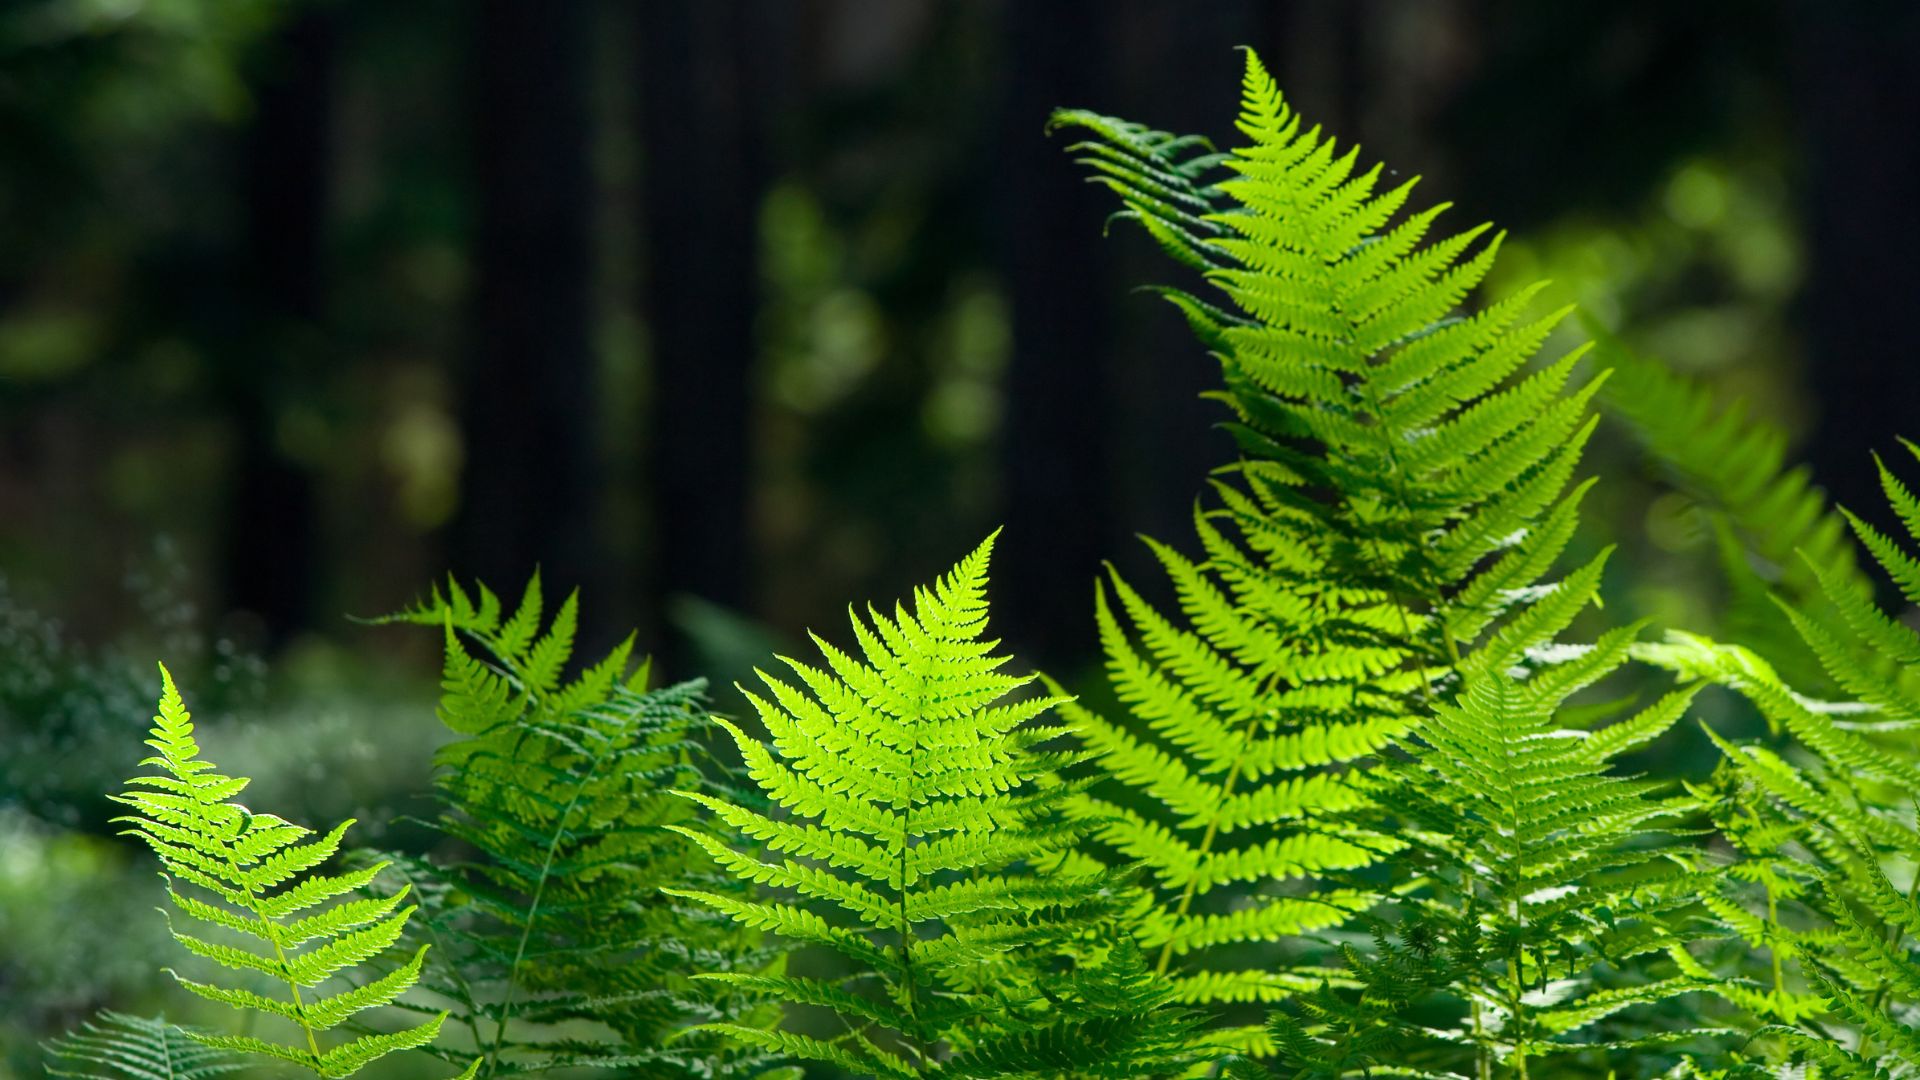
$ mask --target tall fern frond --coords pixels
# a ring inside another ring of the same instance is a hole
[[[687,980],[692,968],[762,968],[772,959],[752,934],[705,910],[671,901],[661,887],[731,889],[730,881],[670,829],[696,827],[693,805],[669,792],[708,790],[697,739],[704,709],[700,683],[648,690],[649,666],[634,662],[632,636],[572,678],[565,677],[577,625],[577,593],[546,621],[540,579],[536,574],[511,614],[483,584],[470,591],[455,582],[390,620],[435,627],[445,636],[445,662],[439,715],[456,737],[437,753],[436,789],[444,811],[434,825],[463,850],[450,862],[402,862],[405,875],[422,885],[423,934],[441,943],[426,979],[473,1035],[473,1051],[442,1051],[456,1062],[471,1058],[485,1078],[591,1065],[646,1077],[719,1077],[757,1074],[769,1065],[766,1054],[742,1053],[715,1035],[684,1032],[700,1021],[762,1022],[739,997],[699,992]]]
[[[1219,360],[1241,459],[1218,476],[1212,505],[1196,511],[1197,554],[1148,541],[1171,581],[1179,612],[1164,611],[1115,573],[1098,590],[1097,613],[1112,688],[1137,725],[1065,708],[1116,777],[1080,806],[1111,850],[1147,865],[1155,892],[1137,931],[1165,970],[1178,960],[1183,998],[1214,1005],[1279,998],[1305,984],[1299,974],[1272,970],[1245,947],[1335,925],[1371,902],[1366,891],[1315,884],[1354,874],[1397,844],[1339,822],[1365,801],[1339,774],[1375,753],[1476,674],[1550,663],[1548,645],[1595,595],[1604,555],[1555,581],[1549,576],[1571,538],[1585,484],[1569,485],[1595,421],[1587,409],[1600,381],[1575,378],[1580,351],[1537,366],[1534,357],[1567,312],[1527,315],[1536,287],[1473,310],[1462,307],[1491,268],[1500,240],[1482,225],[1448,237],[1434,231],[1443,207],[1408,209],[1414,180],[1394,185],[1290,110],[1257,56],[1248,52],[1239,130],[1247,143],[1231,152],[1084,111],[1057,112],[1053,122],[1091,135],[1071,149],[1175,259],[1200,270],[1222,295],[1218,304],[1178,289],[1164,289]],[[1258,1053],[1270,1047],[1257,1028],[1240,1028],[1236,1042]],[[1232,903],[1235,883],[1253,883],[1251,903]]]
[[[103,1010],[76,1030],[44,1044],[49,1060],[47,1076],[76,1080],[204,1080],[235,1075],[250,1067],[239,1054],[204,1042],[209,1033],[189,1030],[167,1022],[164,1017],[152,1019]]]
[[[249,1035],[192,1035],[206,1046],[284,1061],[323,1077],[345,1077],[395,1051],[428,1046],[439,1032],[445,1013],[400,1032],[360,1034],[322,1050],[322,1037],[368,1010],[392,1004],[416,982],[427,950],[423,947],[378,979],[340,986],[397,944],[415,907],[401,906],[408,892],[352,897],[372,881],[380,867],[332,875],[312,873],[336,854],[350,820],[322,835],[269,814],[256,814],[234,801],[250,781],[223,775],[199,755],[193,724],[170,673],[161,666],[163,691],[147,744],[155,753],[140,763],[157,773],[132,777],[116,800],[132,810],[117,820],[158,855],[174,913],[209,937],[172,929],[173,939],[194,956],[285,989],[284,996],[174,976],[178,984],[195,994],[252,1016],[282,1021],[294,1028],[295,1041],[287,1043]]]
[[[1146,1077],[1177,1068],[1184,1047],[1178,1024],[1167,1027],[1167,994],[1129,946],[1100,940],[1095,932],[1112,899],[1103,876],[1040,872],[1082,835],[1063,811],[1072,791],[1055,777],[1080,755],[1045,748],[1067,730],[1046,718],[1057,697],[1019,694],[1033,678],[1007,674],[986,633],[989,538],[944,577],[914,592],[912,608],[850,613],[856,648],[845,651],[816,636],[821,665],[782,657],[790,678],[760,672],[765,691],[746,694],[773,741],[765,745],[726,720],[751,777],[777,809],[770,814],[705,792],[685,793],[739,836],[732,844],[685,826],[680,831],[732,873],[794,899],[747,900],[718,891],[669,889],[755,927],[839,956],[855,973],[844,978],[717,973],[707,976],[793,1004],[835,1013],[846,1030],[831,1038],[718,1024],[742,1042],[872,1076]]]

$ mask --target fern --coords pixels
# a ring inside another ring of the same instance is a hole
[[[345,978],[395,945],[415,908],[400,906],[407,893],[342,900],[371,882],[379,866],[334,876],[310,873],[334,855],[351,820],[321,835],[271,815],[253,813],[234,801],[249,781],[225,776],[200,757],[191,718],[169,672],[162,666],[163,691],[147,744],[156,752],[141,762],[159,773],[130,778],[128,791],[112,798],[133,810],[119,819],[161,859],[170,903],[178,915],[240,945],[174,930],[172,937],[194,956],[286,986],[286,998],[173,976],[187,991],[247,1014],[285,1020],[298,1030],[293,1045],[249,1035],[193,1035],[203,1045],[289,1062],[322,1077],[345,1077],[395,1051],[426,1046],[436,1037],[445,1014],[396,1033],[358,1035],[322,1051],[321,1035],[352,1021],[359,1013],[392,1003],[417,981],[426,948],[377,979],[324,994],[316,989]]]
[[[235,1052],[208,1044],[209,1033],[186,1029],[160,1018],[152,1019],[104,1010],[77,1030],[45,1044],[50,1061],[46,1075],[73,1080],[203,1080],[234,1075],[249,1067]]]
[[[1360,1048],[1373,1062],[1418,1066],[1426,1076],[1488,1076],[1495,1065],[1522,1079],[1549,1062],[1560,1077],[1575,1059],[1703,1037],[1687,1027],[1624,1026],[1615,1014],[1706,987],[1707,981],[1682,972],[1654,973],[1660,952],[1687,940],[1687,914],[1711,876],[1670,839],[1673,819],[1691,806],[1685,798],[1659,798],[1659,783],[1611,774],[1612,761],[1664,734],[1683,713],[1692,694],[1676,692],[1631,716],[1595,730],[1567,726],[1560,717],[1566,698],[1625,662],[1628,634],[1618,631],[1578,658],[1520,681],[1500,671],[1475,677],[1457,701],[1442,704],[1398,745],[1407,759],[1370,782],[1377,803],[1390,808],[1409,844],[1393,865],[1407,895],[1401,931],[1408,947],[1380,952],[1357,967],[1362,992],[1334,1008],[1301,1002],[1304,1014],[1360,1015],[1367,1023],[1308,1037],[1303,1027],[1282,1044],[1282,1062],[1312,1075],[1343,1076]],[[1465,1012],[1452,1025],[1414,1018],[1402,995],[1407,986],[1443,986],[1444,996],[1465,1002]],[[1376,967],[1410,971],[1385,991]],[[1396,1008],[1367,1010],[1378,999]]]
[[[1414,180],[1381,191],[1381,168],[1358,171],[1358,158],[1291,113],[1256,55],[1249,53],[1239,128],[1249,144],[1224,155],[1199,138],[1177,137],[1079,110],[1057,113],[1053,122],[1094,136],[1071,147],[1175,259],[1199,270],[1225,295],[1223,306],[1165,288],[1221,363],[1241,459],[1213,485],[1217,505],[1196,512],[1199,557],[1148,541],[1172,582],[1180,611],[1172,618],[1115,573],[1097,592],[1097,615],[1114,693],[1149,734],[1070,705],[1065,710],[1117,778],[1081,805],[1110,849],[1149,866],[1155,893],[1137,928],[1163,970],[1180,960],[1183,998],[1215,1005],[1279,998],[1311,982],[1311,972],[1270,971],[1245,946],[1336,925],[1371,902],[1367,889],[1315,887],[1318,879],[1352,877],[1396,844],[1341,822],[1366,800],[1339,776],[1457,693],[1467,675],[1531,663],[1595,594],[1604,555],[1556,582],[1542,583],[1571,538],[1584,485],[1568,486],[1594,422],[1586,410],[1600,380],[1575,386],[1576,351],[1529,374],[1524,370],[1566,311],[1527,318],[1532,288],[1468,314],[1458,308],[1491,268],[1500,241],[1484,225],[1450,237],[1429,237],[1443,207],[1405,213]],[[1240,1028],[1234,1041],[1257,1054],[1271,1048],[1258,1029]],[[1259,885],[1251,906],[1226,906],[1233,882]]]
[[[1177,1067],[1182,1055],[1180,1024],[1168,1025],[1164,990],[1127,946],[1102,942],[1097,931],[1110,899],[1101,877],[1035,872],[1079,839],[1063,808],[1073,791],[1054,777],[1078,755],[1043,748],[1066,729],[1043,720],[1057,697],[1011,697],[1032,679],[1005,674],[984,635],[990,538],[932,586],[915,590],[913,608],[852,616],[857,651],[846,652],[815,636],[825,667],[783,658],[798,683],[761,673],[766,695],[747,693],[773,741],[764,745],[725,719],[754,782],[785,813],[767,814],[709,793],[685,793],[741,837],[731,845],[692,827],[677,828],[734,875],[792,893],[796,901],[755,901],[716,891],[672,889],[754,927],[839,955],[855,973],[844,979],[718,972],[705,976],[780,1000],[836,1013],[847,1030],[831,1039],[724,1024],[716,1026],[745,1043],[873,1076],[1142,1077]],[[760,858],[749,846],[757,842],[782,857]]]
[[[1920,1031],[1910,1011],[1920,1007],[1920,966],[1913,958],[1920,941],[1920,911],[1911,892],[1888,881],[1890,866],[1920,881],[1920,834],[1913,808],[1920,805],[1920,766],[1907,735],[1920,720],[1920,635],[1875,605],[1872,594],[1850,574],[1851,558],[1820,560],[1812,550],[1801,552],[1821,591],[1824,611],[1812,612],[1780,600],[1780,609],[1836,685],[1860,700],[1835,705],[1797,694],[1771,665],[1750,650],[1681,634],[1643,654],[1689,679],[1715,681],[1739,691],[1797,745],[1787,756],[1761,745],[1738,745],[1714,734],[1731,771],[1716,789],[1722,807],[1750,806],[1753,820],[1774,822],[1771,835],[1794,842],[1769,849],[1735,839],[1749,876],[1765,883],[1766,915],[1721,911],[1724,922],[1763,930],[1774,953],[1774,986],[1760,1005],[1783,1002],[1799,1008],[1759,1008],[1736,982],[1722,993],[1779,1022],[1787,1045],[1838,1076],[1897,1077],[1920,1075]],[[1843,510],[1853,534],[1911,602],[1920,599],[1920,562],[1899,543]],[[1920,540],[1920,502],[1883,462],[1878,464],[1882,486],[1906,530]],[[1806,930],[1789,929],[1775,910],[1785,884],[1785,896],[1825,921]],[[1842,1038],[1831,1024],[1810,1019],[1825,1008],[1852,1033]],[[1789,986],[1788,975],[1799,975],[1801,987]]]
[[[577,626],[578,594],[569,596],[544,628],[542,587],[536,574],[511,616],[484,585],[470,592],[456,583],[390,620],[434,626],[446,636],[441,719],[456,736],[438,755],[439,830],[470,853],[454,863],[403,862],[407,875],[423,885],[424,930],[440,943],[427,979],[473,1036],[474,1050],[446,1055],[478,1064],[481,1076],[502,1076],[589,1065],[652,1077],[753,1075],[767,1067],[767,1055],[733,1052],[715,1035],[681,1035],[693,1021],[754,1021],[738,999],[693,992],[686,975],[691,967],[764,965],[769,959],[751,936],[710,913],[669,902],[661,886],[728,888],[708,862],[668,829],[694,825],[691,805],[667,792],[706,787],[693,738],[702,704],[699,683],[647,690],[648,665],[633,663],[631,637],[571,680],[564,678]]]

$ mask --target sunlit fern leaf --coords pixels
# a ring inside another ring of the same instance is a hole
[[[473,1050],[443,1051],[450,1059],[483,1065],[481,1076],[495,1077],[591,1066],[643,1077],[756,1076],[771,1065],[770,1057],[687,1027],[704,1022],[763,1023],[768,1017],[738,996],[691,985],[691,970],[762,969],[775,960],[754,934],[703,908],[674,902],[661,887],[714,889],[742,900],[747,894],[669,828],[697,827],[693,805],[669,792],[711,790],[698,741],[705,706],[700,683],[648,690],[648,665],[633,662],[631,636],[604,658],[568,678],[579,605],[571,595],[547,621],[537,575],[510,614],[485,585],[469,590],[454,582],[391,620],[436,627],[444,634],[445,658],[439,715],[457,737],[438,753],[436,787],[443,811],[435,826],[465,851],[454,861],[399,860],[398,868],[418,889],[425,912],[420,933],[440,943],[426,982],[452,1003],[454,1022],[469,1028]]]
[[[1127,1076],[1154,1047],[1137,1044],[1165,997],[1137,961],[1100,974],[1109,946],[1097,938],[1098,923],[1112,904],[1104,876],[1037,872],[1082,835],[1063,812],[1072,790],[1054,777],[1078,755],[1045,748],[1066,729],[1046,719],[1057,698],[1019,694],[1033,678],[1009,675],[985,635],[990,538],[933,585],[915,590],[912,607],[851,615],[856,648],[847,652],[815,636],[823,665],[783,658],[793,681],[762,673],[765,691],[747,695],[773,741],[764,745],[727,721],[752,779],[778,809],[771,814],[698,791],[686,794],[739,836],[732,844],[685,826],[680,830],[737,877],[779,890],[784,899],[747,900],[713,890],[669,889],[761,930],[840,956],[855,973],[845,977],[764,976],[719,972],[707,977],[787,1002],[837,1013],[845,1031],[829,1038],[720,1026],[743,1042],[870,1076]]]
[[[1136,126],[1082,112],[1056,113],[1056,125],[1085,127],[1096,139],[1075,147],[1094,165],[1130,156],[1143,179],[1122,180],[1104,172],[1135,218],[1182,225],[1234,312],[1201,318],[1221,360],[1243,450],[1244,499],[1269,522],[1263,553],[1306,531],[1348,588],[1381,590],[1376,602],[1411,608],[1403,633],[1442,663],[1488,629],[1544,575],[1568,539],[1578,493],[1566,487],[1594,421],[1585,408],[1599,380],[1575,387],[1571,372],[1579,350],[1527,375],[1524,369],[1567,311],[1525,317],[1537,285],[1468,313],[1460,306],[1491,268],[1499,237],[1481,243],[1488,227],[1428,240],[1442,207],[1405,212],[1414,180],[1380,191],[1381,168],[1357,171],[1357,149],[1342,151],[1288,108],[1256,55],[1249,53],[1239,128],[1250,143],[1224,156],[1192,160],[1164,149],[1192,146],[1192,140],[1142,135]],[[1180,186],[1181,201],[1197,200],[1213,211],[1182,210],[1209,229],[1162,214],[1152,192]]]
[[[1079,110],[1056,113],[1054,123],[1089,134],[1071,150],[1165,248],[1220,289],[1220,303],[1166,290],[1220,362],[1241,460],[1217,478],[1214,505],[1196,512],[1198,555],[1149,541],[1171,582],[1178,612],[1157,605],[1117,574],[1101,586],[1096,605],[1111,686],[1136,724],[1065,707],[1116,777],[1078,805],[1113,853],[1146,864],[1155,890],[1137,931],[1194,1002],[1272,1001],[1309,982],[1287,970],[1264,970],[1247,947],[1338,924],[1370,901],[1363,891],[1322,887],[1391,853],[1396,843],[1339,822],[1364,800],[1339,775],[1376,752],[1475,673],[1538,666],[1546,647],[1597,594],[1600,558],[1555,582],[1548,577],[1571,539],[1585,485],[1571,482],[1594,421],[1586,408],[1599,382],[1574,379],[1579,352],[1536,366],[1535,355],[1567,312],[1528,316],[1535,287],[1472,310],[1462,306],[1490,268],[1499,241],[1481,226],[1447,238],[1432,232],[1441,209],[1409,210],[1413,180],[1391,186],[1290,111],[1256,55],[1248,54],[1239,129],[1246,144],[1222,155],[1205,144]],[[1260,1028],[1238,1029],[1246,1050],[1268,1049]],[[1250,903],[1224,906],[1241,881],[1256,884]]]
[[[44,1044],[49,1060],[46,1075],[74,1080],[202,1080],[238,1074],[253,1067],[238,1054],[209,1045],[202,1039],[210,1033],[186,1029],[160,1018],[147,1018],[103,1010],[76,1030]]]
[[[396,945],[415,908],[403,905],[407,890],[385,896],[361,894],[380,867],[329,875],[314,872],[335,855],[350,820],[322,835],[269,814],[256,814],[234,801],[250,781],[219,774],[212,763],[200,758],[191,718],[169,672],[162,666],[163,691],[147,744],[155,753],[140,763],[156,772],[128,779],[128,791],[112,797],[132,811],[116,819],[154,851],[162,866],[175,916],[195,930],[191,934],[174,925],[171,936],[190,954],[283,989],[278,995],[174,975],[178,984],[200,997],[229,1006],[254,1019],[278,1020],[293,1028],[294,1042],[249,1035],[193,1034],[203,1045],[289,1063],[323,1077],[347,1077],[388,1053],[430,1045],[442,1025],[444,1012],[408,1030],[332,1040],[326,1037],[367,1011],[392,1004],[416,982],[427,950],[421,947],[384,974],[355,984],[350,981]]]

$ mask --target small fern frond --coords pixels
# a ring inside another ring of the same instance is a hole
[[[438,829],[467,852],[454,862],[404,861],[402,877],[422,885],[423,932],[441,944],[427,979],[473,1036],[472,1062],[488,1077],[591,1066],[669,1077],[756,1075],[769,1065],[764,1055],[740,1053],[710,1034],[685,1031],[694,1023],[764,1024],[766,1018],[736,994],[703,992],[689,981],[689,966],[757,971],[774,959],[751,932],[662,895],[663,886],[747,895],[670,829],[697,828],[693,806],[670,791],[709,791],[697,737],[704,708],[701,683],[647,689],[648,665],[634,662],[632,636],[568,679],[579,607],[575,593],[547,620],[537,574],[510,614],[484,584],[469,590],[455,583],[389,620],[436,627],[445,641],[440,717],[457,736],[437,753]]]
[[[116,819],[159,856],[175,916],[200,930],[195,934],[172,928],[173,939],[199,959],[284,987],[284,997],[173,975],[182,988],[242,1012],[286,1021],[298,1032],[292,1045],[251,1036],[194,1035],[208,1046],[279,1059],[324,1077],[346,1077],[391,1052],[425,1046],[436,1037],[445,1014],[395,1034],[358,1034],[323,1051],[320,1037],[370,1009],[390,1004],[416,982],[421,953],[385,976],[359,985],[339,986],[396,945],[415,907],[401,906],[408,893],[348,899],[370,883],[380,867],[329,875],[314,872],[336,854],[350,820],[321,835],[269,814],[256,814],[234,801],[250,781],[223,775],[200,755],[191,718],[171,676],[162,665],[163,691],[147,744],[155,753],[140,763],[156,773],[131,777],[127,791],[112,797],[132,811]]]
[[[170,1024],[164,1017],[150,1019],[103,1009],[78,1029],[44,1044],[49,1060],[46,1075],[71,1080],[202,1080],[235,1075],[251,1067],[240,1056],[206,1042],[211,1033]]]
[[[766,812],[699,791],[686,793],[739,838],[730,843],[684,825],[675,827],[732,874],[795,898],[752,902],[703,890],[669,889],[751,926],[839,954],[857,974],[846,978],[765,977],[719,973],[708,978],[839,1016],[846,1033],[825,1041],[789,1032],[726,1031],[756,1046],[874,1076],[1122,1076],[1159,1051],[1136,1042],[1164,1021],[1154,1018],[1166,997],[1136,959],[1122,955],[1104,970],[1096,928],[1114,903],[1104,875],[1047,870],[1083,833],[1064,813],[1071,790],[1056,775],[1080,755],[1047,747],[1066,730],[1047,716],[1060,699],[1020,693],[1034,678],[1007,674],[986,633],[989,538],[950,572],[914,593],[912,606],[850,614],[856,647],[846,651],[815,635],[821,663],[781,658],[791,677],[760,673],[764,692],[745,692],[773,741],[763,744],[726,720],[751,778],[776,809]]]

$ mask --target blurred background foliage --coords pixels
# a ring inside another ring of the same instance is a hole
[[[0,913],[0,1074],[38,1075],[33,1040],[105,1004],[151,1011],[161,987],[139,945],[159,942],[145,865],[114,838],[100,794],[131,769],[153,697],[153,659],[174,664],[223,767],[259,777],[255,799],[305,821],[357,815],[369,843],[419,798],[432,742],[433,641],[346,620],[397,608],[449,568],[512,589],[538,564],[551,585],[586,589],[588,654],[632,625],[672,676],[709,674],[720,687],[807,626],[835,627],[848,599],[891,598],[1005,522],[997,606],[1010,645],[1072,682],[1092,664],[1091,581],[1102,559],[1140,569],[1136,531],[1179,538],[1206,470],[1230,453],[1199,393],[1213,375],[1172,310],[1131,288],[1167,275],[1144,236],[1101,229],[1104,206],[1042,130],[1054,105],[1088,106],[1172,129],[1229,136],[1241,43],[1260,47],[1300,110],[1424,182],[1421,196],[1513,230],[1495,291],[1542,277],[1638,349],[1709,383],[1785,430],[1843,502],[1872,510],[1866,452],[1914,429],[1920,323],[1906,314],[1916,277],[1920,14],[1892,0],[761,0],[413,0],[11,0],[0,4]],[[1596,445],[1588,545],[1615,543],[1609,614],[1708,627],[1719,600],[1711,528],[1616,425]]]

